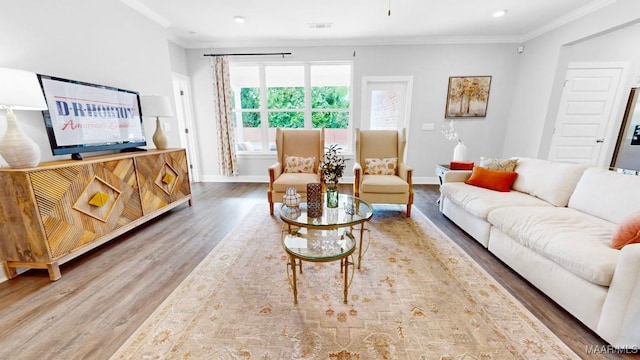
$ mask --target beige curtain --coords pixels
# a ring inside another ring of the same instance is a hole
[[[232,110],[231,97],[232,92],[231,88],[229,70],[229,60],[225,57],[217,56],[212,58],[215,111],[217,124],[217,131],[219,162],[220,172],[223,176],[238,176],[235,135]]]

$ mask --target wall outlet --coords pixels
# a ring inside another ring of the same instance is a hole
[[[426,123],[422,124],[422,130],[425,131],[431,131],[435,129],[435,124],[433,123]]]

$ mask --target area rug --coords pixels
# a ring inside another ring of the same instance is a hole
[[[277,216],[270,217],[266,206],[256,205],[245,219],[218,245],[120,348],[111,359],[329,359],[333,360],[386,359],[579,359],[574,353],[421,213],[414,207],[411,218],[406,219],[402,206],[377,206],[372,220],[367,224],[369,245],[360,270],[356,270],[349,291],[348,305],[343,303],[343,280],[338,262],[303,264],[304,273],[298,276],[298,304],[294,305],[292,292],[287,275],[287,259],[281,243],[282,223]]]

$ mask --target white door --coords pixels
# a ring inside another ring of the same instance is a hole
[[[392,76],[390,77],[363,77],[363,85],[362,118],[360,126],[363,129],[379,130],[386,129],[400,130],[409,126],[412,86],[413,77],[407,76]]]
[[[174,72],[173,76],[174,98],[176,106],[176,115],[178,123],[180,140],[180,147],[186,149],[190,181],[195,182],[199,182],[199,175],[197,146],[193,130],[195,129],[193,121],[190,91],[190,82],[188,77]]]
[[[607,148],[615,144],[612,125],[622,90],[621,76],[625,71],[625,64],[593,64],[571,63],[568,68],[563,89],[549,153],[550,160],[589,164],[595,166],[605,166],[609,163],[604,157]]]

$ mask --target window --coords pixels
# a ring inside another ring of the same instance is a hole
[[[236,136],[239,152],[262,152],[275,151],[275,131],[276,127],[289,128],[325,128],[325,144],[338,144],[347,152],[351,146],[351,64],[315,64],[311,63],[301,64],[254,64],[236,63],[230,65],[234,118],[236,126]]]

